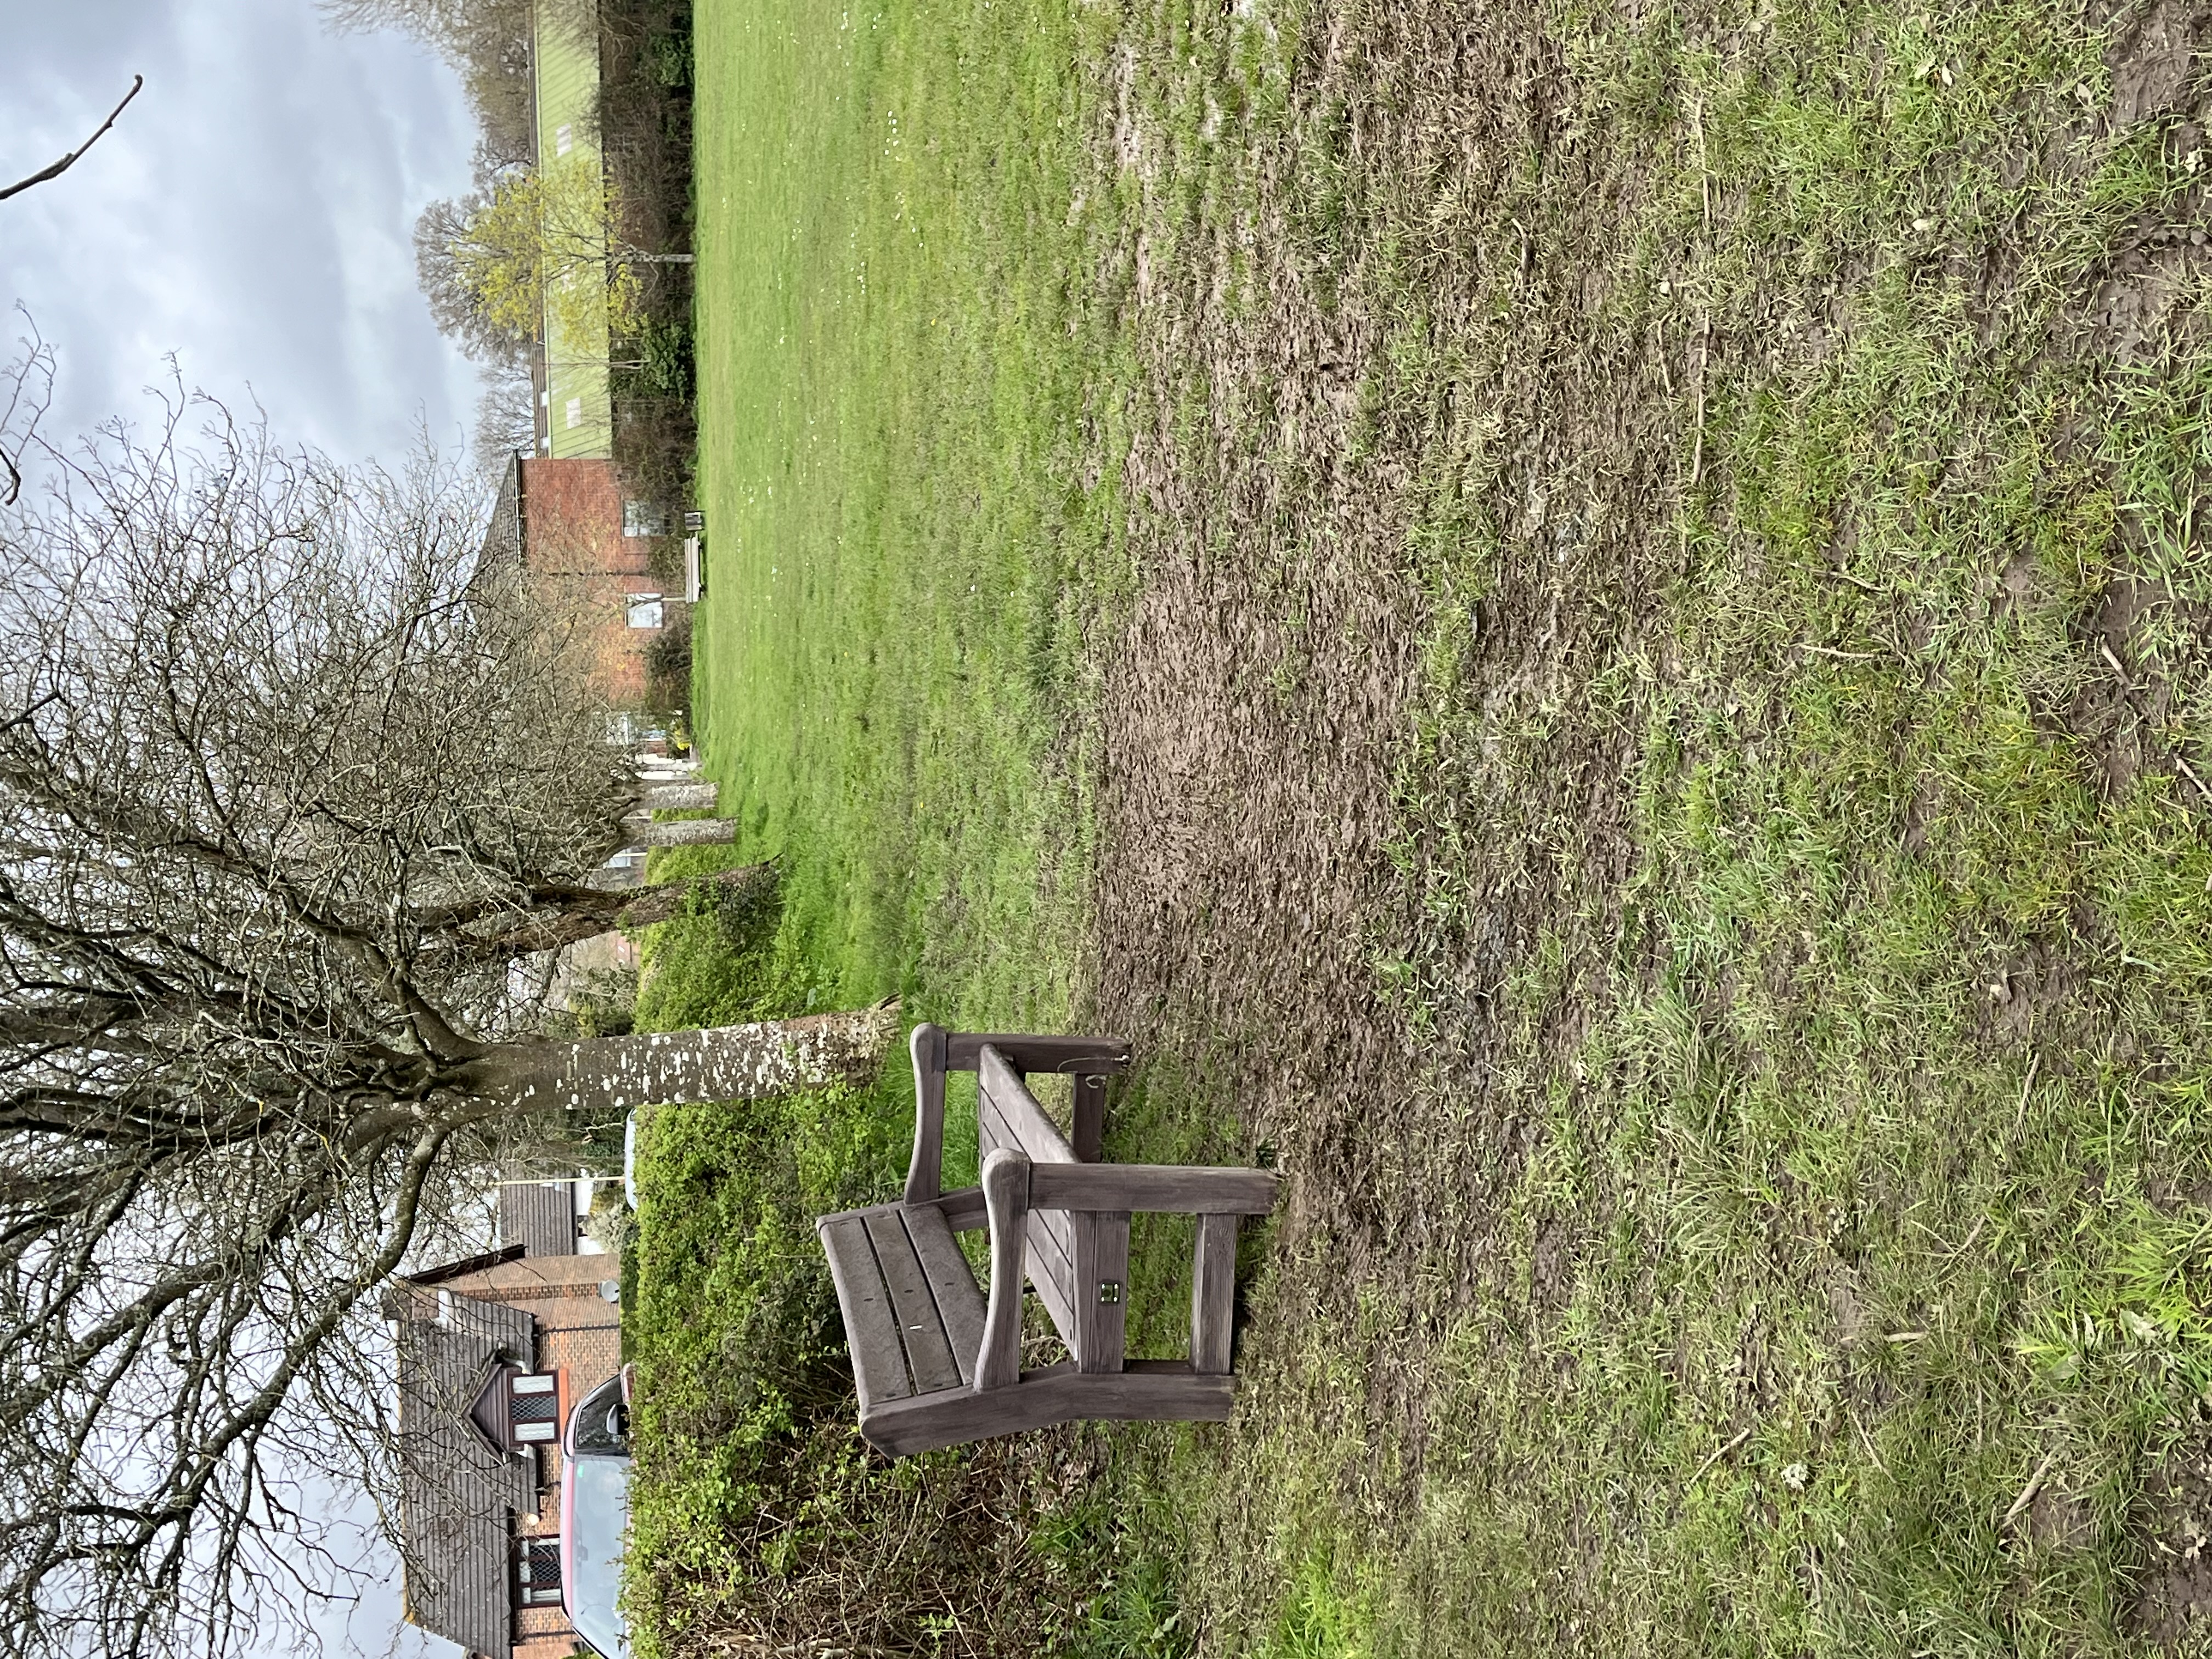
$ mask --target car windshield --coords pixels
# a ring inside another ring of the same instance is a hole
[[[568,1444],[572,1452],[580,1455],[627,1456],[627,1408],[622,1398],[620,1379],[617,1376],[592,1391],[572,1411]]]
[[[581,1455],[574,1459],[569,1486],[571,1511],[568,1519],[571,1548],[563,1591],[568,1615],[578,1633],[606,1659],[627,1659],[627,1626],[619,1608],[622,1554],[627,1516],[627,1492],[631,1463],[626,1456]]]

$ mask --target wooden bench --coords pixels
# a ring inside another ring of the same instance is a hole
[[[1272,1208],[1278,1177],[1258,1169],[1103,1164],[1100,1159],[1106,1077],[1127,1066],[1127,1047],[1109,1038],[953,1033],[924,1024],[911,1036],[918,1104],[913,1157],[901,1200],[818,1218],[817,1225],[832,1273],[853,1358],[863,1435],[885,1454],[900,1455],[1079,1419],[1222,1420],[1231,1407],[1231,1325],[1237,1218]],[[1134,1212],[1194,1213],[1197,1219],[1188,1360],[1127,1360],[1124,1339],[1130,1216]],[[940,1188],[946,1073],[977,1072],[981,1186],[945,1194]],[[1024,1371],[1020,1366],[1024,1279],[1034,1286],[1072,1357],[1066,1362]],[[1026,1076],[1050,1072],[1073,1078],[1073,1137],[1064,1137],[1026,1086]],[[954,1234],[988,1228],[989,1293],[980,1288]]]

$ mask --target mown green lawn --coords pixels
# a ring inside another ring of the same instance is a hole
[[[696,714],[705,755],[750,847],[787,858],[793,921],[832,999],[929,990],[933,1001],[1054,1018],[1065,1012],[1069,955],[1079,933],[1085,813],[1062,742],[1080,740],[1085,633],[1127,580],[1117,476],[1082,476],[1099,423],[1117,417],[1115,340],[1103,301],[1084,278],[1115,224],[1110,205],[1071,213],[1082,87],[1070,64],[1096,49],[1103,25],[1036,18],[1010,30],[982,1],[838,10],[798,3],[703,11],[699,20],[699,397],[712,428],[702,438],[701,488],[710,526],[711,589],[699,620]]]
[[[2197,1551],[2212,1525],[2212,860],[2205,499],[2212,367],[2202,314],[2206,46],[2172,7],[2097,13],[2036,0],[1942,12],[1820,0],[1750,7],[1310,3],[1061,9],[983,4],[775,9],[699,18],[702,442],[714,586],[699,630],[698,724],[751,855],[785,859],[787,904],[770,938],[700,920],[657,939],[644,1012],[664,1024],[903,995],[917,1018],[1054,1025],[1085,1013],[1098,974],[1101,747],[1170,744],[1174,721],[1105,729],[1118,624],[1175,558],[1274,574],[1325,561],[1401,606],[1408,653],[1378,895],[1342,917],[1363,966],[1335,999],[1401,1058],[1389,1075],[1255,1091],[1243,1130],[1281,1146],[1297,1201],[1258,1245],[1239,1419],[1225,1431],[1136,1429],[882,1471],[853,1457],[829,1394],[759,1399],[728,1334],[787,1309],[796,1352],[835,1356],[798,1203],[884,1188],[900,1160],[902,1085],[751,1117],[668,1114],[649,1145],[634,1340],[664,1385],[644,1424],[663,1531],[726,1590],[658,1602],[662,1651],[698,1651],[736,1603],[893,1550],[887,1515],[922,1516],[973,1600],[908,1618],[916,1650],[1267,1653],[2124,1653],[2205,1645]],[[1170,1156],[1215,1115],[1203,1030],[1154,1054],[1122,1152]],[[1319,619],[1256,574],[1195,633],[1256,619],[1279,656],[1253,671],[1290,719]],[[1135,445],[1218,488],[1200,549],[1125,487]],[[814,1511],[762,1520],[766,1448],[802,1444]],[[1122,964],[1119,1006],[1176,1007],[1183,981]],[[965,1620],[1013,1586],[1027,1624],[980,1638]],[[961,1514],[1021,1534],[959,1554]]]

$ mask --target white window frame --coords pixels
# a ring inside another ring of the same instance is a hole
[[[512,1402],[515,1397],[550,1397],[557,1401],[557,1376],[553,1373],[524,1373],[511,1377],[508,1385],[509,1400],[508,1428],[515,1442],[521,1443],[551,1443],[559,1438],[557,1402],[552,1417],[544,1421],[525,1422],[515,1419]]]

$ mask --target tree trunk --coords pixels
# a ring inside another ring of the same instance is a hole
[[[649,782],[639,804],[644,809],[653,811],[714,810],[718,802],[718,785],[712,781],[685,781],[682,782]]]
[[[895,1000],[872,1008],[772,1022],[565,1042],[538,1042],[501,1044],[467,1067],[459,1079],[464,1087],[509,1109],[535,1107],[628,1109],[653,1104],[757,1098],[872,1074],[902,1022]]]
[[[736,827],[733,820],[716,818],[655,821],[645,826],[641,838],[647,847],[668,847],[726,844],[734,842]]]
[[[773,887],[778,876],[773,862],[762,862],[681,881],[624,890],[597,889],[570,899],[565,908],[546,914],[523,915],[507,921],[498,931],[471,939],[470,946],[482,957],[510,956],[554,950],[619,929],[637,929],[663,922],[684,912],[693,893],[711,891],[724,896],[762,885]]]
[[[641,890],[617,915],[612,926],[624,929],[639,928],[667,921],[684,912],[693,894],[712,894],[723,903],[731,902],[731,896],[757,888],[773,889],[779,879],[778,867],[772,860],[714,872],[685,881],[659,884]]]

